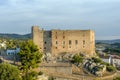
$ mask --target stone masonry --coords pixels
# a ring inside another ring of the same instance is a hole
[[[57,54],[66,52],[69,53],[84,53],[82,54],[93,56],[95,52],[95,46],[94,31],[90,30],[53,30],[55,29],[47,31],[46,31],[42,29],[38,29],[40,28],[37,26],[33,26],[32,29],[33,42],[37,45],[40,51],[44,53],[52,53],[53,55],[57,55]]]

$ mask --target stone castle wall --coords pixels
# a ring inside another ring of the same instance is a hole
[[[44,48],[43,43],[44,43],[43,38],[43,33],[44,31],[43,30],[39,30],[39,27],[37,25],[36,27],[32,27],[32,35],[33,41],[38,47],[41,52],[43,52]]]
[[[45,53],[49,52],[55,55],[59,53],[67,52],[70,53],[84,53],[89,55],[93,55],[93,53],[95,53],[94,47],[95,45],[94,36],[94,32],[91,30],[56,30],[46,31],[42,30],[37,27],[32,27],[33,40],[36,45],[38,45],[38,46],[40,50],[41,51]]]
[[[42,72],[49,73],[58,73],[61,74],[59,73],[64,74],[72,74],[72,65],[67,63],[51,63],[53,64],[49,63],[45,64],[44,63],[40,65],[38,70],[41,70]]]

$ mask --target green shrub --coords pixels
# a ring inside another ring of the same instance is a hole
[[[102,61],[100,58],[92,57],[92,60],[96,63],[101,63]]]
[[[18,68],[16,66],[9,64],[5,63],[1,63],[0,66],[0,80],[21,80],[20,72]]]
[[[112,80],[120,80],[120,77],[116,77]]]
[[[43,75],[43,72],[40,71],[38,74],[39,75]]]
[[[107,71],[112,72],[116,70],[116,68],[110,65],[106,67],[107,69]]]
[[[53,77],[49,77],[49,79],[47,80],[55,80],[55,78]]]
[[[37,80],[37,72],[33,71],[29,73],[28,72],[29,77],[23,76],[23,80]]]
[[[73,63],[79,63],[83,61],[83,58],[79,55],[77,54],[73,56]]]

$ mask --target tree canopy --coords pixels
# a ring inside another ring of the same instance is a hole
[[[92,60],[96,63],[101,63],[102,61],[100,58],[92,57]]]
[[[116,77],[112,80],[120,80],[120,75],[119,77]]]
[[[10,64],[2,63],[0,65],[0,80],[21,80],[20,73],[19,69],[15,66]]]
[[[74,63],[78,63],[82,62],[83,58],[79,55],[77,54],[73,56],[73,61]]]
[[[22,44],[20,53],[19,53],[21,61],[21,69],[25,72],[26,78],[28,77],[30,72],[31,72],[31,69],[36,68],[41,61],[42,55],[39,51],[37,47],[32,41],[33,40],[29,40],[27,41]]]

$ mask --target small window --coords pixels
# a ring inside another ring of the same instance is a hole
[[[56,43],[57,44],[58,44],[57,40]]]
[[[65,39],[65,36],[63,36],[63,39]]]
[[[65,46],[62,47],[65,48]]]
[[[63,45],[65,45],[65,41],[63,41]]]
[[[44,43],[47,44],[46,40]]]
[[[57,36],[54,37],[57,39]]]
[[[73,44],[72,43],[71,39],[70,41],[69,39],[69,45]]]
[[[56,47],[55,47],[56,49],[58,48]]]
[[[46,49],[46,47],[43,48]]]
[[[83,45],[85,45],[85,40],[83,40]]]
[[[10,55],[10,53],[7,54]]]
[[[75,44],[77,45],[78,44],[78,40],[75,40]]]
[[[84,45],[83,48],[85,47]]]
[[[71,46],[68,47],[71,48]]]

